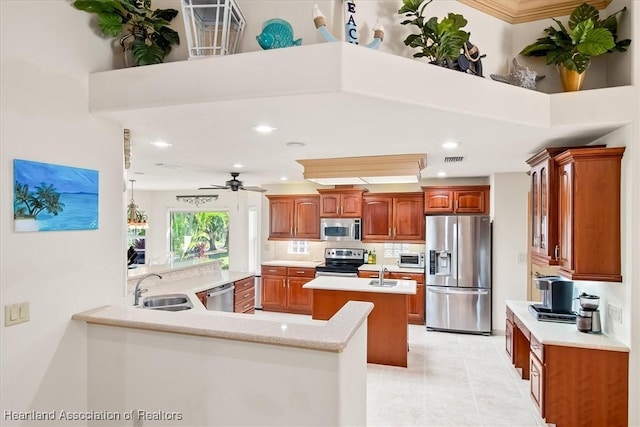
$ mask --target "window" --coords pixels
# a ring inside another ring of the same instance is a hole
[[[399,253],[404,252],[409,252],[409,244],[405,243],[384,243],[384,258],[399,258]]]
[[[287,253],[290,254],[309,254],[309,242],[307,241],[290,241],[287,248]]]
[[[216,259],[221,261],[222,269],[229,269],[229,213],[225,211],[205,212],[176,212],[170,213],[170,225],[171,229],[170,242],[170,249],[178,260],[186,260],[196,258]]]

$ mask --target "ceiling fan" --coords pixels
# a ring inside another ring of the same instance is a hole
[[[260,187],[252,186],[244,186],[242,181],[238,180],[239,172],[230,172],[232,179],[226,182],[224,186],[218,185],[213,185],[209,187],[200,187],[199,190],[208,190],[225,189],[229,189],[235,192],[239,190],[251,191],[258,192],[265,192],[268,191]]]

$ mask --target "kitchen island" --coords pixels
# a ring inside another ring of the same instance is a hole
[[[397,280],[395,286],[379,286],[371,285],[372,279],[356,278],[330,277],[317,277],[302,287],[313,290],[312,319],[325,320],[330,318],[344,306],[348,301],[364,301],[373,303],[374,307],[367,321],[367,362],[371,363],[407,367],[408,337],[408,296],[416,293],[416,280]]]

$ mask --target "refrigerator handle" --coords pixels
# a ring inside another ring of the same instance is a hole
[[[457,221],[453,225],[452,230],[453,234],[452,245],[451,264],[450,269],[452,278],[457,282],[458,278],[458,227],[459,225]]]
[[[463,290],[449,287],[445,288],[431,286],[427,286],[427,291],[429,292],[443,294],[455,294],[478,295],[485,295],[489,293],[491,289],[469,289]]]

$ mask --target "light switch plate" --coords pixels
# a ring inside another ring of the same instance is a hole
[[[12,326],[17,324],[26,322],[30,320],[30,311],[28,302],[24,302],[22,303],[13,304],[9,305],[5,305],[5,327]]]

